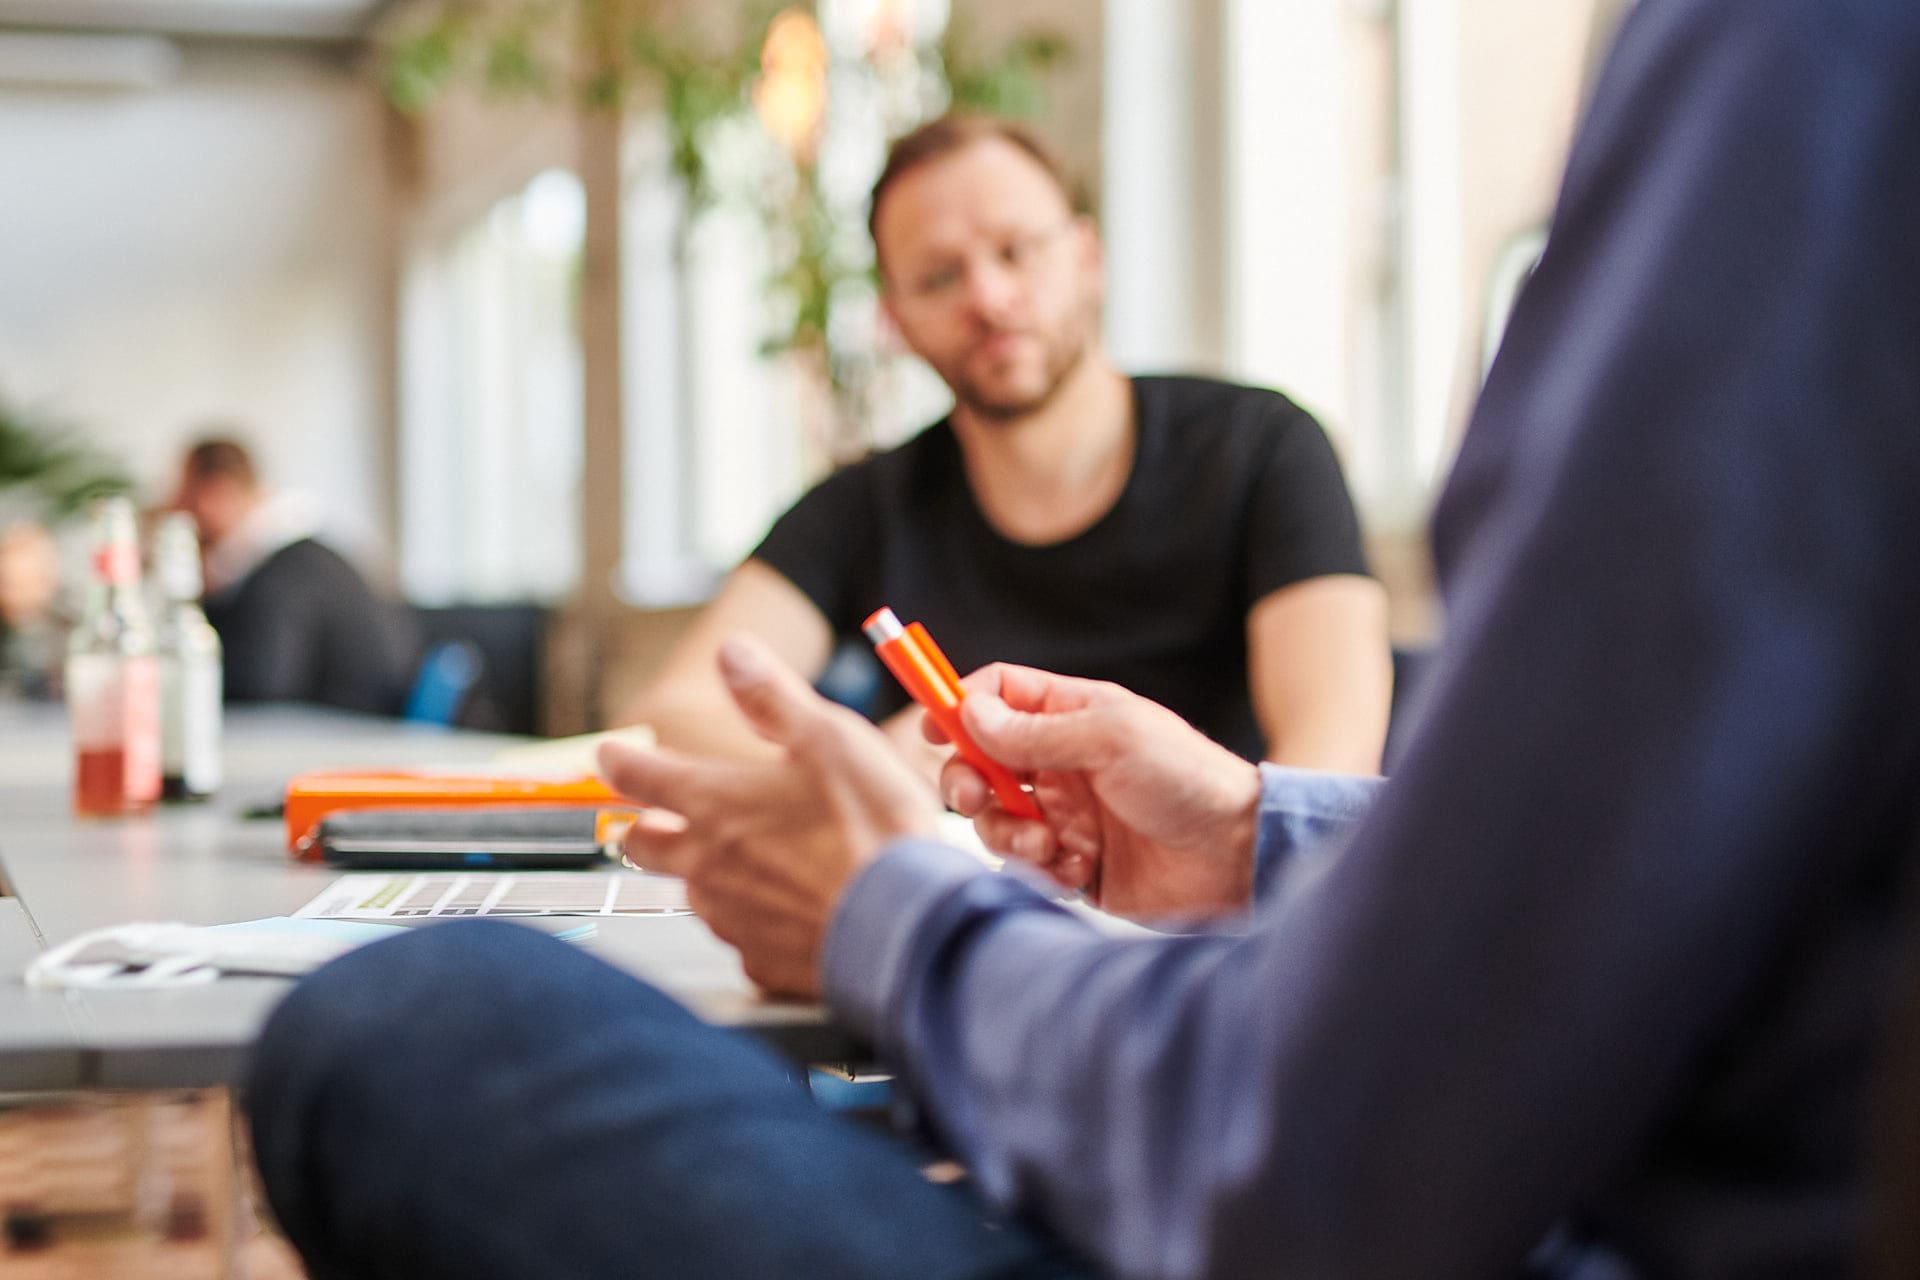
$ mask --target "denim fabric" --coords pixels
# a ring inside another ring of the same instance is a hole
[[[357,951],[305,980],[273,1016],[258,1047],[247,1094],[259,1162],[272,1206],[317,1280],[670,1277],[680,1280],[741,1280],[752,1277],[1070,1277],[1090,1274],[1024,1227],[993,1215],[963,1190],[925,1182],[909,1149],[884,1135],[832,1117],[810,1102],[800,1073],[749,1037],[708,1027],[658,991],[538,932],[492,921],[443,924]]]

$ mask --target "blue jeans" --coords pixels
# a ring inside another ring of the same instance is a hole
[[[1060,1248],[957,1188],[928,1184],[906,1145],[821,1110],[808,1096],[801,1073],[750,1037],[709,1027],[659,992],[563,943],[502,922],[443,923],[348,954],[301,983],[271,1018],[258,1047],[246,1094],[259,1163],[273,1209],[316,1280],[671,1277],[684,1280],[827,1276],[884,1280],[1092,1276]]]

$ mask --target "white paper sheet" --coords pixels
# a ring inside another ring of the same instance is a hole
[[[586,873],[585,872],[357,873],[344,875],[294,914],[301,918],[340,918],[390,920],[484,916],[650,916],[688,914],[684,885],[678,878],[635,872]]]

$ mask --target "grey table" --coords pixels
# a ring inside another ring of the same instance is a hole
[[[71,753],[61,708],[0,704],[0,885],[10,897],[0,897],[0,1091],[88,1087],[161,1088],[227,1085],[239,1078],[258,1028],[291,985],[285,980],[224,978],[210,985],[169,990],[44,992],[25,988],[21,974],[34,955],[90,929],[138,920],[205,924],[290,915],[339,874],[287,858],[280,821],[242,818],[240,809],[275,800],[289,775],[312,768],[467,763],[483,760],[511,740],[304,709],[232,709],[225,730],[226,784],[210,804],[164,807],[149,817],[85,822],[70,815]],[[840,1062],[857,1056],[857,1049],[817,1006],[765,1000],[745,978],[735,953],[692,917],[602,919],[590,951],[657,984],[711,1022],[753,1030],[803,1062]]]

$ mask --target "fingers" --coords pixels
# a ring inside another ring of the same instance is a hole
[[[975,671],[963,678],[962,683],[969,695],[981,693],[994,695],[1023,710],[1036,710],[1045,704],[1049,691],[1064,683],[1071,683],[1072,679],[1034,668],[1007,663],[992,663]]]
[[[970,700],[979,695],[995,698],[1018,710],[1062,712],[1089,705],[1099,700],[1104,683],[1059,675],[1039,669],[1004,663],[993,663],[969,673],[961,682]],[[931,715],[922,715],[921,731],[928,741],[942,745],[952,741]]]
[[[992,758],[1015,771],[1096,769],[1110,757],[1114,743],[1124,737],[1124,709],[1117,704],[1089,706],[1077,710],[1037,713],[1015,709],[997,695],[971,694],[960,706],[963,722],[977,744]]]
[[[1074,890],[1085,890],[1097,900],[1096,871],[1098,864],[1083,855],[1067,853],[1046,868],[1049,874],[1066,888]]]
[[[1043,868],[1049,867],[1062,854],[1062,846],[1052,831],[1043,824],[1009,815],[995,808],[981,814],[974,822],[976,832],[989,850]]]
[[[1045,826],[1027,819],[1013,817],[994,807],[982,812],[973,819],[976,833],[989,851],[1038,866],[1045,866],[1057,852],[1058,846],[1051,833]]]
[[[719,651],[720,674],[730,693],[759,735],[780,747],[806,772],[824,776],[871,775],[879,761],[898,763],[898,753],[887,744],[885,733],[855,712],[826,700],[760,641],[743,633],[726,638]],[[917,788],[924,795],[924,777]]]
[[[992,663],[963,677],[961,683],[968,697],[981,694],[1006,697],[1003,686],[1010,683],[1016,689],[1031,691],[1043,690],[1047,681],[1054,678],[1045,672],[1004,663]],[[921,731],[928,741],[938,745],[950,744],[951,739],[932,714],[922,713]],[[1036,705],[1029,698],[1016,696],[1014,702],[1024,708]],[[1035,692],[1034,697],[1043,696]]]
[[[1106,852],[1100,805],[1082,773],[1041,773],[1034,777],[1034,790],[1047,816],[1045,827],[998,813],[982,831],[989,829],[1009,855],[1031,863],[1069,889],[1088,889],[1097,882]],[[976,828],[983,828],[983,820],[976,820]]]
[[[918,718],[920,731],[925,740],[934,745],[950,745],[951,739],[931,714],[923,711]]]
[[[1090,853],[1079,851],[1063,843],[1045,825],[1012,817],[998,810],[992,810],[975,819],[976,832],[989,849],[1039,869],[1068,889],[1084,889],[1093,879],[1098,860]]]
[[[792,746],[828,705],[793,670],[785,665],[758,639],[743,633],[729,636],[721,644],[718,655],[721,676],[734,699],[759,735],[779,745]]]
[[[698,861],[699,847],[689,834],[690,827],[686,820],[659,810],[648,810],[639,816],[622,838],[622,850],[625,860],[636,869],[687,878],[693,874]]]
[[[695,762],[663,752],[610,741],[601,744],[596,754],[601,776],[621,794],[644,805],[679,811],[696,791],[695,782],[699,767]]]
[[[943,803],[952,811],[970,819],[979,815],[994,799],[990,786],[982,775],[957,754],[948,759],[942,767],[939,778],[939,792]]]
[[[596,753],[601,774],[618,792],[644,806],[622,840],[623,855],[636,868],[687,877],[704,844],[711,840],[714,826],[713,815],[726,809],[731,791],[721,774],[727,767],[615,742],[605,742]]]

